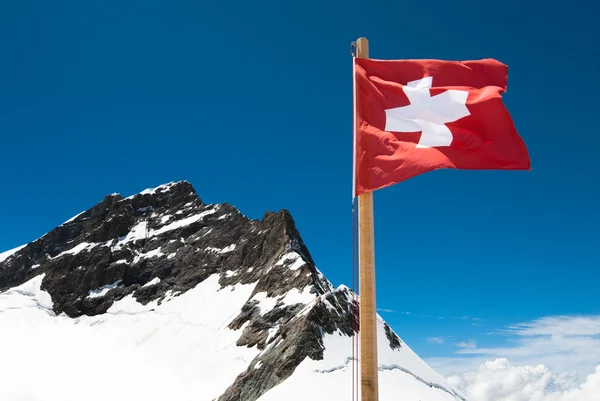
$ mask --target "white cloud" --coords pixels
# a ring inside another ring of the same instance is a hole
[[[462,391],[470,401],[600,401],[600,365],[596,368],[594,373],[590,374],[582,384],[578,384],[573,376],[563,374],[559,375],[551,371],[542,365],[532,366],[513,366],[505,359],[497,359],[492,362],[487,362],[479,367],[475,372],[466,373],[462,375],[449,377],[448,381]]]
[[[501,338],[507,340],[503,346],[485,347],[479,346],[471,340],[458,344],[458,349],[455,356],[447,358],[435,358],[427,360],[432,366],[447,375],[464,373],[467,369],[472,370],[484,362],[500,358],[508,358],[512,364],[519,366],[535,366],[542,364],[552,370],[559,372],[573,372],[579,375],[581,381],[600,364],[600,314],[591,316],[551,316],[524,323],[516,324],[490,334],[493,337]]]
[[[377,308],[378,313],[379,312],[390,313],[394,313],[395,311],[395,310],[383,308]]]
[[[546,317],[530,322],[517,324],[510,326],[505,332],[522,336],[527,336],[531,337],[548,335],[573,336],[596,336],[600,335],[600,315],[595,316],[554,316]]]
[[[445,339],[440,337],[431,337],[427,338],[428,343],[443,344],[445,343]]]
[[[476,349],[477,347],[477,345],[475,341],[473,340],[469,340],[466,342],[461,342],[457,344],[457,347],[465,349]],[[460,354],[460,351],[459,352]]]
[[[489,334],[496,339],[506,339],[505,344],[501,346],[485,347],[478,346],[473,340],[457,344],[456,356],[426,359],[430,366],[446,376],[473,401],[600,401],[600,315],[594,316],[551,316],[513,325]]]

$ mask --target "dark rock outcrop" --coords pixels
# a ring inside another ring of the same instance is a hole
[[[392,330],[387,323],[384,323],[384,328],[386,336],[389,342],[390,348],[393,349],[397,349],[401,348],[402,341],[399,338]]]

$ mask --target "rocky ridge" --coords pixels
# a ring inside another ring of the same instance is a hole
[[[261,220],[249,219],[229,204],[204,204],[190,183],[183,181],[159,186],[127,198],[117,194],[108,195],[99,203],[0,261],[0,293],[43,274],[41,289],[50,293],[55,314],[64,314],[73,318],[84,315],[92,316],[106,313],[115,302],[131,296],[142,305],[165,302],[186,292],[213,275],[218,275],[220,285],[223,289],[240,284],[255,284],[252,294],[227,327],[240,333],[237,346],[258,348],[261,352],[235,380],[220,397],[220,401],[246,400],[253,401],[290,376],[301,362],[308,358],[318,360],[323,358],[325,335],[336,332],[351,337],[357,328],[353,317],[357,311],[356,299],[347,287],[334,288],[317,268],[288,211],[267,212]],[[392,350],[402,349],[403,343],[386,324],[385,335]]]

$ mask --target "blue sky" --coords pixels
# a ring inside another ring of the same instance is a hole
[[[189,180],[206,203],[229,202],[251,217],[260,219],[266,210],[289,209],[320,268],[335,285],[351,282],[351,42],[362,35],[370,39],[371,57],[384,59],[425,58],[460,60],[493,57],[509,65],[509,85],[504,100],[531,154],[532,172],[436,171],[375,193],[376,254],[379,307],[395,312],[380,312],[413,349],[425,357],[452,356],[458,343],[470,341],[499,347],[508,339],[486,334],[507,325],[553,315],[598,314],[600,214],[597,157],[600,137],[595,119],[598,105],[600,58],[598,47],[597,7],[579,1],[577,6],[558,2],[520,2],[433,1],[429,2],[353,1],[208,1],[196,2],[137,1],[123,2],[4,2],[0,7],[0,172],[3,186],[0,201],[0,251],[31,241],[114,191],[127,195],[170,181]]]

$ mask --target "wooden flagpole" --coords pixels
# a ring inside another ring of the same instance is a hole
[[[358,225],[359,259],[360,325],[360,335],[359,339],[360,349],[361,389],[361,401],[378,401],[378,369],[377,346],[377,329],[376,306],[374,247],[374,227],[373,204],[373,192],[368,192],[358,196]],[[356,57],[361,58],[369,58],[368,39],[359,37],[356,44]],[[358,102],[358,98],[354,100]]]

